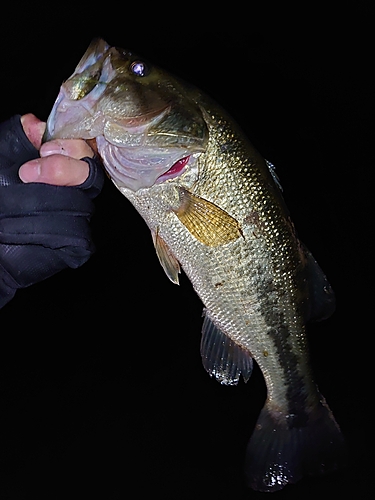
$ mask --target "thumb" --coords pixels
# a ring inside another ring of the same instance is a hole
[[[42,137],[45,129],[46,124],[42,121],[37,118],[34,114],[30,113],[21,116],[21,123],[23,127],[25,133],[27,137],[34,147],[39,150],[41,146]]]

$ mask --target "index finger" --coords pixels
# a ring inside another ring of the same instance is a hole
[[[74,158],[79,159],[86,157],[93,157],[94,153],[90,146],[84,140],[80,139],[57,139],[46,142],[42,145],[39,152],[41,157],[51,156],[57,154]]]
[[[40,120],[32,113],[29,113],[21,116],[21,123],[25,133],[27,137],[36,149],[40,149],[42,138],[46,125],[46,123]]]

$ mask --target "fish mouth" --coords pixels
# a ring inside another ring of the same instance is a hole
[[[45,130],[42,139],[42,144],[51,140],[54,138],[55,128],[56,118],[57,114],[57,110],[60,104],[63,99],[63,96],[61,92],[60,92],[47,119]]]
[[[47,119],[45,131],[42,139],[42,143],[55,139],[70,139],[74,138],[87,139],[94,139],[98,133],[102,133],[105,123],[105,117],[101,114],[92,112],[92,103],[94,99],[92,96],[76,101],[69,99],[63,87],[62,87],[50,113]],[[86,127],[82,127],[82,123],[87,123]],[[100,89],[102,94],[104,89]]]

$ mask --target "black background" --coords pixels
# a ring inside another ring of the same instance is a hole
[[[284,195],[301,239],[306,243],[329,278],[337,296],[337,310],[330,320],[309,327],[312,364],[317,380],[348,440],[350,463],[346,470],[322,479],[306,479],[273,495],[277,498],[296,499],[345,493],[368,499],[372,491],[372,421],[370,415],[372,392],[369,381],[372,343],[372,204],[374,156],[374,86],[371,24],[370,13],[359,6],[329,15],[324,7],[305,5],[304,10],[274,10],[273,5],[237,7],[234,3],[222,10],[205,11],[198,5],[139,7],[56,5],[11,8],[2,18],[1,43],[0,119],[29,111],[46,120],[62,81],[70,75],[92,38],[100,35],[110,44],[129,48],[206,91],[233,114],[262,155],[274,163],[284,188]],[[178,499],[255,499],[267,496],[246,489],[242,479],[243,453],[266,394],[262,378],[257,370],[247,385],[226,389],[208,377],[201,365],[199,350],[202,305],[183,274],[180,288],[171,284],[159,266],[147,227],[129,203],[108,181],[97,203],[92,225],[97,251],[93,258],[79,270],[63,272],[51,279],[16,293],[16,298],[1,311],[1,407],[2,499],[99,498],[105,500],[156,497]]]

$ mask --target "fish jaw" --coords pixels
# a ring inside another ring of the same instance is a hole
[[[43,142],[54,139],[64,139],[73,138],[92,139],[104,131],[105,118],[96,105],[105,91],[107,85],[115,75],[108,58],[108,51],[110,47],[104,41],[99,39],[92,42],[75,69],[72,75],[63,83],[47,120]]]
[[[70,139],[74,138],[87,139],[93,139],[104,130],[105,120],[103,114],[93,112],[89,102],[86,100],[72,102],[67,97],[65,89],[62,87],[47,120],[45,133],[43,139],[44,142],[54,139]]]
[[[201,145],[195,143],[192,149],[189,143],[180,145],[169,145],[162,147],[149,143],[155,141],[156,134],[152,134],[152,129],[170,113],[170,107],[166,106],[153,114],[119,120],[111,119],[99,109],[95,109],[95,101],[100,98],[101,89],[95,94],[78,101],[70,100],[63,85],[48,119],[44,141],[54,139],[71,138],[96,139],[96,148],[108,173],[117,187],[126,187],[134,191],[151,186],[175,177],[183,171],[188,162],[190,168],[193,163],[193,157],[204,150],[204,140]]]

